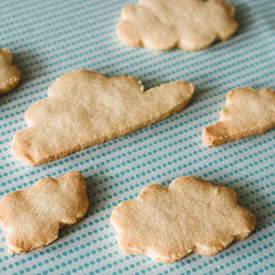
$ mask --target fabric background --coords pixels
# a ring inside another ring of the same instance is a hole
[[[249,86],[258,90],[265,87],[274,89],[275,61],[275,0],[228,0],[236,9],[236,18],[239,24],[239,30],[233,38],[224,43],[218,43],[206,50],[197,52],[185,52],[177,49],[167,52],[154,52],[144,48],[133,49],[122,44],[116,37],[116,26],[120,19],[120,11],[124,6],[136,4],[136,0],[112,0],[68,1],[54,0],[0,0],[0,46],[10,49],[14,57],[14,63],[23,71],[19,88],[0,99],[0,198],[12,191],[30,187],[39,179],[46,176],[57,177],[71,170],[80,171],[86,177],[90,204],[88,213],[79,223],[61,231],[59,239],[45,248],[35,250],[24,255],[9,256],[6,250],[5,233],[0,230],[0,274],[197,274],[275,274],[274,262],[275,226],[275,194],[274,167],[275,129],[265,134],[226,144],[216,148],[204,148],[201,139],[202,128],[217,121],[228,91],[241,86]],[[144,83],[146,89],[169,81],[182,80],[195,83],[196,91],[192,104],[184,111],[166,120],[127,136],[74,154],[54,162],[32,168],[18,162],[10,150],[11,139],[17,131],[26,127],[24,113],[37,100],[47,97],[47,88],[53,84],[56,78],[64,74],[82,68],[92,69],[108,76],[121,75],[133,75]],[[109,221],[112,209],[121,201],[135,198],[146,185],[156,183],[166,186],[175,178],[184,175],[192,175],[204,178],[216,184],[233,188],[238,194],[239,204],[249,209],[255,214],[257,221],[256,229],[248,239],[234,243],[224,251],[214,256],[202,256],[194,253],[173,264],[156,263],[144,255],[125,255],[118,249],[115,233]]]

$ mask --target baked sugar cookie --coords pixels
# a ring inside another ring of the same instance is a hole
[[[25,114],[28,128],[20,131],[14,137],[12,143],[12,150],[20,161],[32,166],[59,159],[82,149],[108,141],[128,134],[162,120],[181,111],[189,104],[194,92],[194,85],[180,80],[159,86],[143,92],[143,87],[139,81],[132,76],[120,76],[108,78],[96,72],[85,70],[71,72],[58,78],[49,90],[49,97],[34,104]]]
[[[58,238],[58,231],[62,228],[74,224],[84,216],[88,208],[89,201],[86,192],[86,183],[82,174],[75,172],[70,172],[55,180],[49,177],[39,180],[33,187],[20,191],[16,191],[9,194],[0,200],[0,222],[7,234],[6,239],[9,254],[24,253],[39,248],[41,248],[48,245]]]
[[[270,89],[263,89],[257,92],[251,88],[242,87],[244,88],[238,88],[228,93],[226,100],[226,106],[221,113],[219,122],[203,129],[203,143],[207,146],[217,146],[225,143],[263,133],[275,128],[275,91]]]
[[[154,184],[145,187],[136,199],[123,202],[113,209],[110,219],[112,225],[117,233],[118,244],[121,250],[126,253],[137,254],[145,254],[156,261],[167,263],[176,261],[193,252],[205,255],[212,255],[221,251],[230,245],[233,241],[242,240],[248,237],[255,226],[255,217],[250,211],[237,205],[237,195],[231,188],[216,186],[204,180],[194,177],[179,177],[173,181],[168,189],[160,185]]]
[[[18,84],[20,79],[21,73],[19,69],[14,65],[12,65],[12,56],[10,52],[6,49],[0,48],[0,96],[13,90]]]
[[[163,51],[171,49],[175,47],[179,47],[184,50],[194,51],[203,49],[209,46],[216,40],[227,40],[236,32],[238,25],[234,18],[235,8],[225,1],[219,0],[211,0],[207,1],[199,0],[139,0],[139,4],[135,6],[131,6],[125,7],[122,11],[122,20],[117,29],[117,33],[120,40],[125,44],[134,47],[144,46],[152,50]]]

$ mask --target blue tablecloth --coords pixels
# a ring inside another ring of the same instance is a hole
[[[65,1],[57,0],[0,0],[0,47],[8,48],[14,56],[14,63],[22,70],[22,78],[18,88],[0,99],[0,199],[9,192],[30,187],[39,179],[46,176],[57,177],[71,170],[81,171],[86,178],[90,204],[87,216],[75,225],[61,231],[59,239],[45,248],[35,250],[24,255],[9,256],[6,250],[5,235],[2,229],[0,236],[0,274],[197,274],[275,274],[275,204],[274,169],[275,129],[264,134],[214,148],[203,147],[201,135],[202,129],[218,120],[220,111],[224,106],[227,92],[237,87],[249,86],[258,90],[265,87],[275,89],[275,0],[228,0],[236,9],[236,18],[240,26],[237,34],[227,42],[216,44],[207,50],[196,52],[187,52],[176,49],[168,52],[154,52],[144,48],[133,49],[122,44],[116,37],[116,26],[120,19],[120,12],[123,7],[138,3],[133,0],[69,0]],[[186,110],[166,120],[127,136],[74,154],[65,158],[43,165],[31,168],[17,161],[10,149],[12,137],[17,131],[26,127],[24,112],[38,100],[47,97],[47,88],[53,84],[56,78],[64,74],[82,68],[92,69],[108,76],[121,75],[133,75],[142,81],[147,89],[168,81],[183,80],[195,83],[196,91],[192,103]],[[234,243],[224,251],[214,256],[202,256],[194,253],[173,264],[163,264],[152,261],[145,255],[125,255],[117,247],[116,234],[109,221],[112,209],[121,201],[135,198],[146,185],[156,183],[168,186],[172,179],[183,175],[192,175],[201,177],[214,183],[232,188],[237,192],[240,205],[248,208],[255,214],[257,221],[256,229],[248,239]]]

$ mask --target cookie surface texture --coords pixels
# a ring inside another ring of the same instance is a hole
[[[226,107],[222,111],[218,122],[210,126],[203,129],[203,143],[207,146],[217,146],[225,143],[263,133],[275,128],[275,91],[270,89],[263,89],[257,92],[251,88],[238,88],[228,93],[226,100]]]
[[[183,110],[189,103],[194,92],[193,84],[181,81],[164,84],[143,92],[143,87],[137,79],[132,76],[121,76],[108,78],[98,73],[87,70],[80,70],[61,76],[49,89],[49,97],[36,103],[26,112],[25,117],[29,128],[20,131],[13,137],[12,149],[18,159],[23,162],[32,166],[58,159],[85,148],[105,142],[125,135],[162,120]]]
[[[9,194],[0,200],[0,225],[3,226],[7,234],[6,239],[7,246],[9,254],[24,253],[39,248],[41,248],[48,245],[58,238],[58,231],[62,228],[74,224],[84,216],[88,208],[89,201],[86,192],[86,183],[82,174],[75,172],[69,172],[63,176],[55,180],[49,177],[41,179],[30,188],[20,191],[16,191]]]
[[[204,180],[194,177],[179,177],[173,181],[168,189],[160,185],[154,184],[145,187],[136,199],[123,202],[113,209],[110,219],[112,225],[117,233],[118,244],[121,250],[126,253],[139,254],[145,254],[157,261],[167,263],[176,261],[193,252],[205,255],[212,255],[224,249],[234,241],[245,239],[255,227],[255,217],[250,211],[237,205],[237,195],[232,189],[225,187],[218,187]]]
[[[139,0],[139,4],[135,6],[131,6],[125,7],[122,11],[121,21],[117,27],[117,34],[119,39],[125,44],[134,47],[144,46],[152,50],[163,51],[178,47],[184,50],[194,51],[206,48],[217,40],[228,40],[236,32],[238,25],[234,18],[235,8],[225,1],[217,0],[201,1],[203,0]]]
[[[19,69],[14,65],[12,65],[12,56],[10,52],[6,49],[2,48],[0,48],[0,96],[13,90],[18,84],[20,79],[21,73]]]

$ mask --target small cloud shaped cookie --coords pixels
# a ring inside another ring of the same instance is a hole
[[[226,108],[222,110],[219,122],[203,129],[203,143],[207,146],[217,146],[225,143],[263,133],[275,128],[275,91],[270,89],[263,89],[257,92],[251,88],[242,87],[244,88],[238,88],[228,93],[226,100]]]
[[[48,245],[58,238],[58,231],[62,228],[74,224],[84,216],[88,208],[89,201],[86,192],[86,183],[82,174],[75,172],[70,172],[55,180],[49,177],[39,180],[33,187],[20,191],[16,191],[9,194],[0,200],[0,222],[7,234],[6,239],[7,246],[9,254],[24,253],[39,248],[41,248]]]
[[[20,79],[21,73],[19,69],[14,65],[12,65],[12,56],[10,52],[6,49],[0,48],[0,96],[13,90],[18,84]]]
[[[145,254],[157,261],[167,263],[176,261],[193,252],[205,255],[211,255],[217,253],[230,245],[234,240],[242,240],[249,236],[255,225],[255,217],[250,211],[237,205],[237,195],[232,189],[225,187],[218,187],[204,180],[194,177],[179,177],[173,181],[168,189],[160,185],[154,184],[145,187],[136,199],[123,202],[113,209],[110,221],[117,233],[118,244],[121,250],[126,253],[139,254]]]
[[[141,83],[132,76],[121,76],[108,78],[96,72],[85,70],[71,72],[58,78],[49,90],[49,97],[36,103],[26,112],[25,117],[29,128],[20,131],[13,137],[12,149],[18,159],[23,162],[32,166],[58,159],[85,148],[99,144],[123,136],[164,119],[182,110],[189,104],[194,92],[193,84],[181,81],[164,84],[144,92]]]
[[[125,44],[134,47],[144,46],[150,49],[160,51],[168,50],[178,46],[182,49],[192,51],[204,49],[212,44],[215,40],[227,40],[236,32],[238,25],[234,18],[235,8],[225,1],[219,0],[211,0],[207,1],[197,0],[139,0],[139,4],[135,6],[131,6],[125,7],[122,11],[122,20],[117,29],[117,33],[120,40]]]

